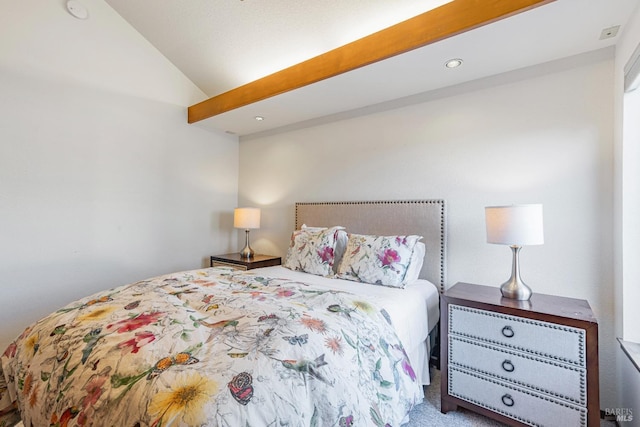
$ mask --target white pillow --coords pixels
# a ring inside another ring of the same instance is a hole
[[[424,262],[424,258],[426,253],[426,245],[421,242],[417,242],[414,248],[411,258],[410,264],[407,270],[405,275],[404,282],[406,284],[412,283],[419,279],[419,276]]]
[[[302,230],[313,232],[317,232],[322,231],[327,229],[329,227],[318,227],[308,226],[305,224],[304,223],[301,227],[301,231]],[[338,228],[344,229],[344,227],[340,227]]]

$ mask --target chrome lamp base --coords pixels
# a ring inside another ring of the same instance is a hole
[[[509,247],[511,247],[513,255],[512,272],[510,279],[504,283],[500,287],[503,297],[518,300],[529,300],[532,294],[532,290],[523,282],[520,276],[519,261],[519,252],[522,247],[514,245]]]
[[[244,248],[240,251],[240,254],[242,258],[249,259],[253,257],[254,255],[254,250],[250,247],[249,242],[249,234],[250,230],[246,228],[245,233],[245,244]]]

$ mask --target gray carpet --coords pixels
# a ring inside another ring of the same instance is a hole
[[[433,368],[431,373],[432,379],[431,385],[425,387],[425,398],[424,402],[413,409],[410,413],[410,422],[402,427],[422,427],[426,426],[433,427],[460,427],[464,426],[483,427],[489,427],[506,426],[503,424],[478,414],[472,412],[463,408],[444,414],[440,412],[440,371]],[[601,420],[601,427],[616,427],[614,422]]]

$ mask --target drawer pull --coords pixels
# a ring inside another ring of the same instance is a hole
[[[504,336],[508,338],[510,338],[514,336],[515,334],[513,330],[510,326],[504,326],[501,331]]]
[[[504,394],[501,399],[503,404],[506,406],[510,407],[514,406],[514,402],[515,403],[513,399],[509,394]]]
[[[515,368],[513,364],[510,360],[504,360],[502,363],[502,368],[507,372],[512,372],[516,369]]]

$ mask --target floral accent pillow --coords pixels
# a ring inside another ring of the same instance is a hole
[[[333,267],[335,259],[336,245],[338,238],[339,232],[343,231],[343,227],[333,227],[325,229],[307,229],[297,230],[292,233],[290,245],[287,252],[284,267],[294,270],[322,276],[331,276],[334,274]]]
[[[350,234],[345,254],[339,267],[337,277],[343,279],[399,288],[403,288],[406,283],[405,277],[411,262],[413,252],[417,242],[422,239],[422,236],[377,236]]]
[[[345,252],[348,241],[348,236],[346,232],[344,227],[340,226],[335,226],[331,228],[337,229],[337,237],[336,244],[334,252],[334,257],[333,272],[337,274],[337,269],[340,263]],[[301,230],[312,231],[323,231],[328,229],[328,227],[318,227],[308,226],[304,223],[301,227]]]

